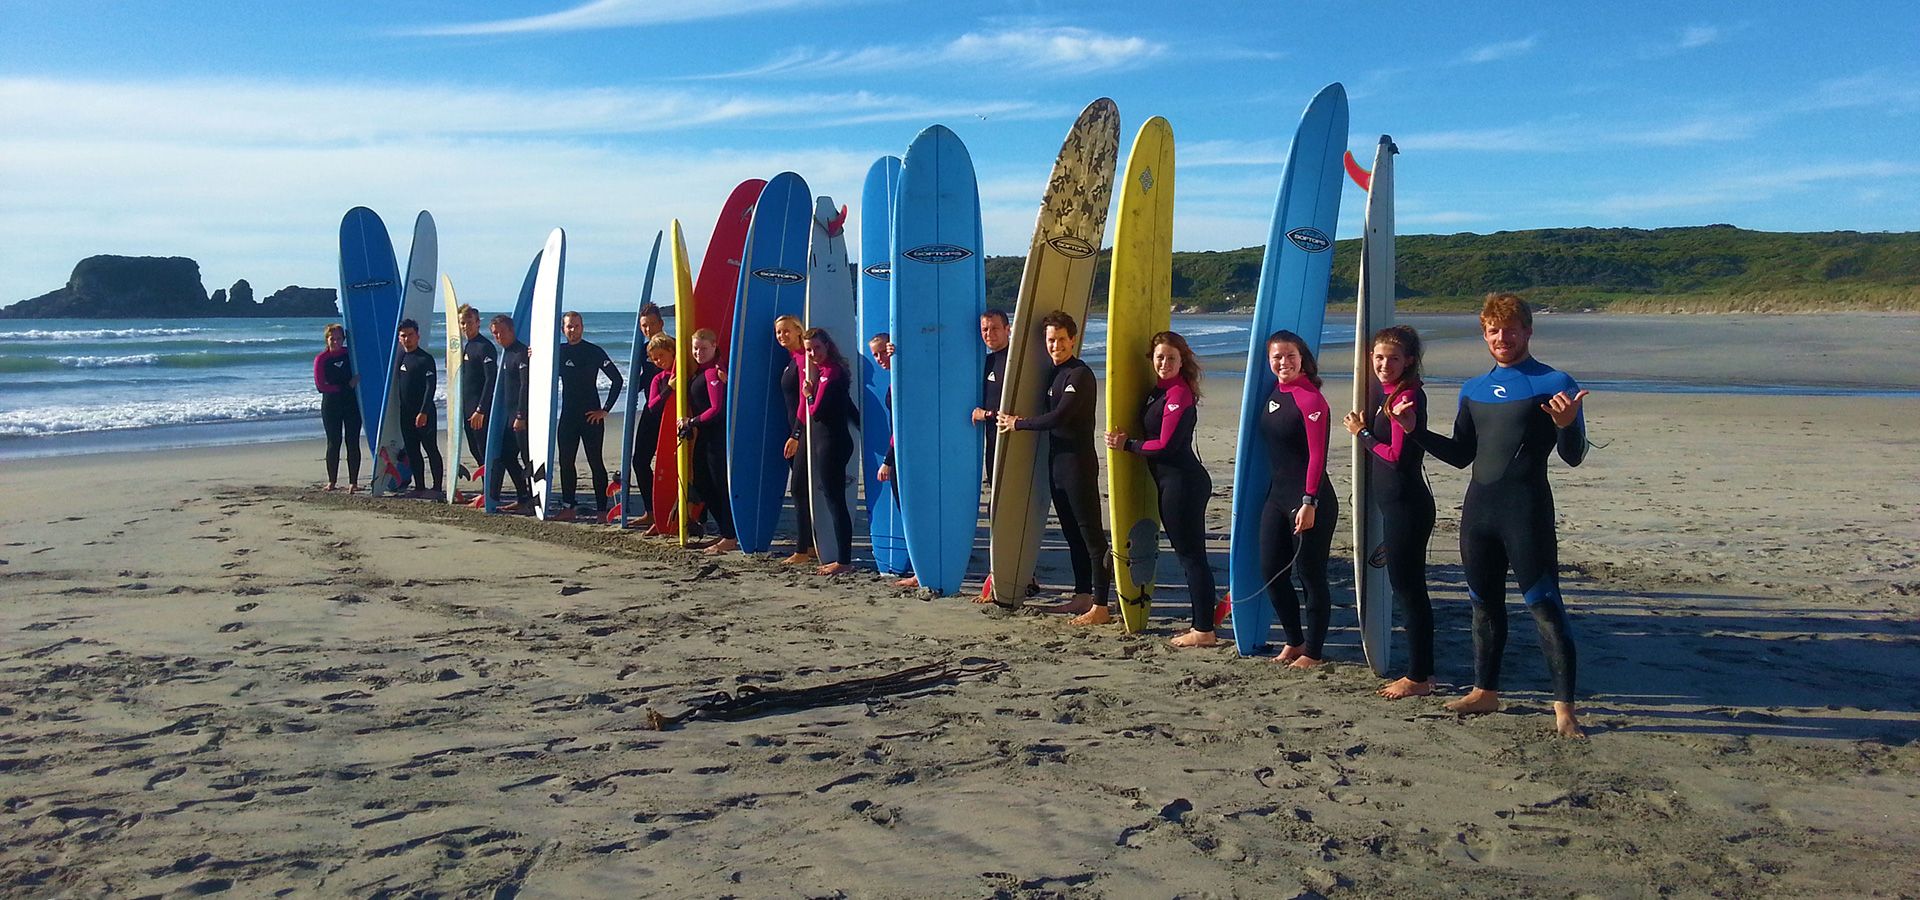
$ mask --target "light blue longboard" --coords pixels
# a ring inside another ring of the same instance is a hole
[[[434,298],[437,288],[437,229],[429,212],[421,211],[416,218],[398,321],[415,320],[420,348],[430,348]],[[383,419],[379,432],[380,440],[371,461],[373,468],[372,495],[406,491],[415,478],[405,454],[404,423],[398,380],[393,371],[399,362],[397,344],[390,351],[387,397],[382,406]]]
[[[958,593],[972,554],[977,530],[983,446],[971,417],[985,365],[985,350],[976,330],[986,304],[981,215],[976,178],[966,146],[945,126],[935,125],[918,134],[904,158],[895,199],[891,261],[891,333],[898,350],[893,362],[895,445],[904,536],[911,562],[922,586],[942,595]]]
[[[861,289],[858,340],[842,342],[843,352],[858,356],[861,380],[862,454],[864,496],[875,566],[882,572],[897,574],[907,571],[908,561],[899,503],[893,486],[877,479],[893,435],[892,415],[886,403],[891,384],[891,373],[878,367],[867,342],[877,334],[890,331],[891,236],[893,224],[893,205],[901,167],[900,159],[889,155],[876,161],[866,176],[861,203]]]
[[[364,207],[355,207],[346,213],[340,225],[339,276],[341,304],[351,365],[359,381],[355,392],[371,460],[376,460],[395,349],[404,289],[388,231],[378,215]]]
[[[1266,360],[1266,339],[1274,330],[1287,329],[1299,334],[1317,356],[1323,325],[1344,171],[1343,159],[1348,133],[1348,110],[1344,88],[1335,82],[1318,93],[1304,112],[1285,164],[1258,286],[1237,440],[1229,556],[1234,641],[1241,656],[1256,655],[1267,644],[1274,617],[1266,576],[1260,567],[1260,518],[1272,477],[1257,425],[1277,383]]]
[[[857,352],[855,282],[851,274],[843,229],[847,211],[825,195],[815,200],[811,233],[805,323],[808,329],[823,329],[843,356]],[[841,535],[835,517],[828,512],[837,500],[852,510],[855,475],[850,466],[831,469],[826,454],[815,453],[817,423],[808,420],[800,452],[806,454],[815,549],[822,564],[853,563],[840,555],[842,540],[851,548],[852,534]],[[848,446],[858,446],[859,425],[849,419],[843,426]],[[817,368],[809,361],[802,376],[814,382],[813,391],[821,390]]]
[[[637,309],[633,333],[626,388],[627,395],[624,409],[621,465],[616,505],[609,518],[617,518],[621,528],[628,527],[635,452],[650,454],[655,450],[651,443],[636,448],[635,434],[640,398],[648,388],[639,376],[647,356],[646,339],[640,327],[641,315]],[[644,310],[651,301],[654,279],[664,232],[657,232],[649,258],[638,310]]]
[[[791,359],[773,339],[773,320],[782,315],[805,316],[809,244],[813,217],[813,198],[803,178],[788,171],[776,176],[765,185],[755,206],[740,274],[728,368],[726,421],[729,489],[737,539],[743,553],[760,553],[769,550],[787,489],[790,466],[782,451],[791,429],[780,380]]]
[[[511,454],[518,455],[518,441],[508,441],[512,400],[500,386],[506,372],[503,357],[496,371],[495,389],[488,408],[486,442],[487,461],[483,464],[483,509],[488,513],[498,512],[500,490],[504,488],[507,480],[502,462]],[[531,317],[534,289],[542,254],[536,253],[523,282],[512,315],[516,337],[523,343]],[[505,346],[498,350],[504,358]]]

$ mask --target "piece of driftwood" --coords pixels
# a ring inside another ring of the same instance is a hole
[[[845,704],[912,692],[1006,670],[1008,665],[1000,661],[983,661],[971,664],[943,662],[920,665],[885,674],[852,679],[801,688],[764,687],[748,685],[731,692],[720,691],[684,700],[685,711],[672,714],[663,713],[649,706],[646,719],[650,728],[659,731],[693,719],[736,721],[777,712],[789,712]]]

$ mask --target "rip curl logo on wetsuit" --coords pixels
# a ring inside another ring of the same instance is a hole
[[[1331,247],[1332,242],[1325,233],[1316,228],[1310,227],[1300,227],[1287,232],[1287,238],[1299,248],[1310,253],[1324,252]]]
[[[393,282],[387,279],[380,279],[353,283],[348,285],[349,290],[369,290],[387,286],[392,284]]]
[[[1507,391],[1504,385],[1494,385],[1492,388],[1492,393],[1496,398],[1505,399],[1507,396]]]
[[[1077,259],[1082,259],[1093,255],[1096,249],[1092,244],[1080,238],[1070,235],[1061,235],[1048,240],[1047,244],[1066,257]]]
[[[776,267],[769,267],[754,270],[753,275],[761,280],[778,285],[788,285],[795,284],[805,281],[805,276],[792,270]]]
[[[435,287],[429,282],[423,279],[412,279],[409,283],[414,290],[427,293],[432,293]]]
[[[878,262],[868,266],[863,269],[864,273],[872,277],[883,280],[890,280],[891,268],[890,262]]]
[[[973,255],[972,251],[966,248],[948,244],[929,244],[913,248],[902,253],[906,257],[920,263],[940,265],[961,261]]]

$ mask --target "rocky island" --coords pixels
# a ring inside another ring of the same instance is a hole
[[[0,319],[49,318],[140,318],[151,319],[251,317],[333,317],[338,315],[335,289],[287,286],[256,302],[252,285],[244,279],[209,294],[202,281],[198,262],[185,257],[133,257],[97,254],[77,263],[66,286],[0,309]]]

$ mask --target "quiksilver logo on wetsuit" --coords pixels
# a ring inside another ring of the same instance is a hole
[[[1096,248],[1085,240],[1071,235],[1061,235],[1048,240],[1048,244],[1063,255],[1076,259],[1089,257],[1095,252]]]
[[[1069,385],[1064,388],[1064,392],[1077,392],[1073,385]]]
[[[769,267],[754,270],[753,275],[765,281],[778,285],[789,285],[799,283],[805,280],[805,276],[791,270],[775,267]]]
[[[901,255],[917,262],[939,265],[961,261],[973,255],[970,249],[948,244],[928,244],[905,251]]]
[[[423,279],[412,279],[409,283],[413,289],[423,292],[430,293],[434,291],[434,286],[429,282]]]
[[[1311,253],[1323,252],[1330,248],[1332,243],[1325,233],[1313,227],[1300,227],[1287,232],[1288,239],[1301,249]]]
[[[883,280],[890,280],[891,268],[890,262],[885,261],[872,264],[864,268],[864,273],[872,277]]]

